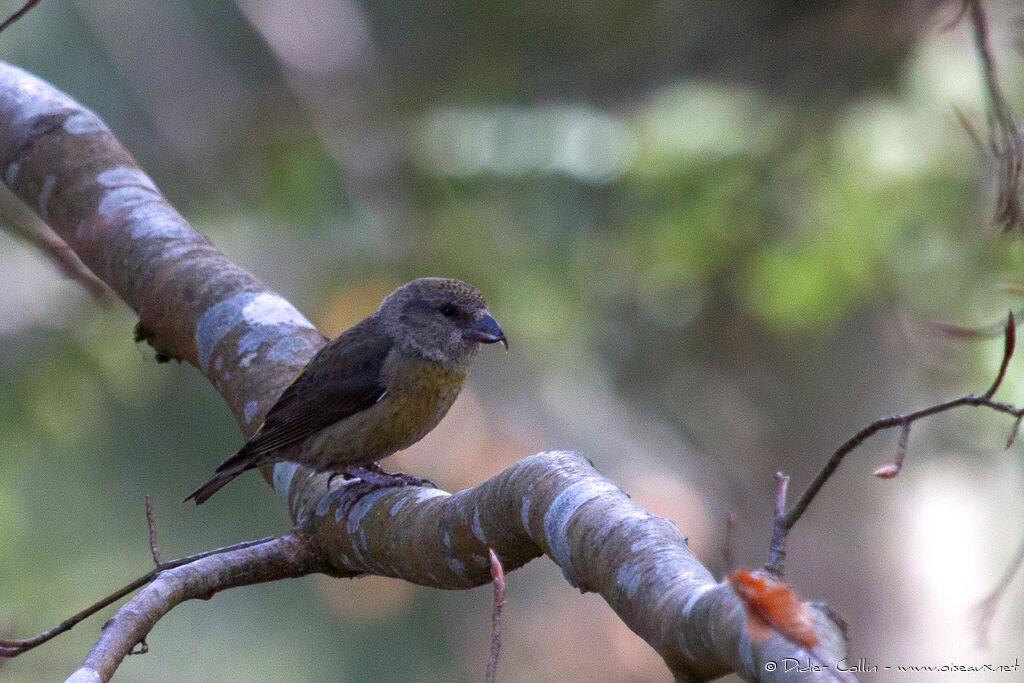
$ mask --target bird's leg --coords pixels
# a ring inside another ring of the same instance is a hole
[[[389,487],[422,486],[437,488],[434,484],[428,480],[403,473],[384,470],[376,461],[367,466],[351,466],[339,472],[333,473],[329,481],[328,487],[335,476],[342,476],[345,480],[356,479],[360,480],[332,490],[328,493],[322,504],[328,507],[338,501],[341,509],[351,508],[360,498],[374,491]]]
[[[343,475],[347,478],[358,478],[366,482],[375,484],[375,488],[410,486],[437,488],[435,484],[429,480],[400,472],[394,472],[382,468],[378,462],[372,462],[366,466],[352,466],[343,471]]]

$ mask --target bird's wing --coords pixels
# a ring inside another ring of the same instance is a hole
[[[340,420],[370,407],[380,399],[386,390],[386,379],[383,372],[384,362],[392,345],[388,337],[380,333],[375,319],[369,318],[350,328],[322,349],[286,389],[268,413],[264,424],[238,455],[255,458],[299,441]]]

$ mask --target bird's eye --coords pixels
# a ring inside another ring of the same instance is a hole
[[[456,307],[450,304],[446,304],[440,308],[440,312],[446,317],[450,318],[455,317],[458,311],[457,311]]]

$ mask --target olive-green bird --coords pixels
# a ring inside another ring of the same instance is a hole
[[[375,462],[415,443],[438,424],[458,396],[481,343],[507,342],[503,330],[490,314],[483,296],[472,286],[456,279],[422,278],[403,285],[386,297],[376,312],[347,329],[318,352],[281,395],[269,411],[265,421],[244,447],[217,467],[215,476],[187,497],[200,504],[244,471],[280,461],[293,461],[315,470],[357,476],[380,485],[403,483],[402,476],[383,472]]]

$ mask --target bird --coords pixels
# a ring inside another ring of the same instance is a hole
[[[265,421],[241,449],[218,466],[215,475],[185,499],[200,504],[245,471],[280,461],[294,462],[318,471],[357,477],[377,487],[427,481],[381,469],[376,462],[417,442],[439,423],[459,395],[481,345],[501,342],[508,351],[508,341],[499,323],[491,316],[485,299],[475,287],[455,278],[419,278],[403,285],[384,298],[375,312],[353,325],[322,347],[284,390],[268,412]]]

